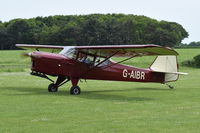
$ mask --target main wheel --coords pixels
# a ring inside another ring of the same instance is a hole
[[[48,91],[51,92],[57,92],[58,90],[58,86],[56,84],[52,83],[48,86]]]
[[[79,86],[72,86],[70,89],[70,94],[74,95],[78,95],[82,92],[81,91]]]

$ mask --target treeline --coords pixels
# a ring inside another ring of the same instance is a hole
[[[179,24],[174,22],[160,21],[143,16],[130,15],[118,14],[92,14],[90,15],[76,15],[60,16],[38,17],[30,19],[15,19],[4,23],[0,21],[0,49],[16,49],[15,45],[16,43],[39,44],[44,44],[67,45],[65,46],[74,45],[112,45],[135,44],[155,44],[159,45],[172,47],[180,43],[184,38],[188,37],[188,34],[184,28]]]
[[[200,41],[196,42],[190,42],[189,44],[185,43],[180,43],[182,44],[177,45],[177,47],[187,47],[185,48],[190,47],[200,47]]]

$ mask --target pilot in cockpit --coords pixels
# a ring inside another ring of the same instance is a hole
[[[79,53],[79,58],[78,59],[79,61],[84,63],[91,64],[92,62],[90,59],[87,55],[83,53]]]

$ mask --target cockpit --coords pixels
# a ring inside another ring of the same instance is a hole
[[[73,46],[71,47],[65,47],[60,53],[60,54],[72,59],[76,60],[80,62],[85,63],[92,66],[96,66],[100,67],[110,65],[111,63],[110,59],[109,59],[105,57],[98,56],[98,54],[96,55],[87,53],[87,52],[76,50]]]

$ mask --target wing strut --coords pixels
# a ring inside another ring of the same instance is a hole
[[[107,66],[102,69],[104,69],[112,66],[126,61],[131,59],[137,55],[134,55],[121,61],[115,63]]]
[[[104,61],[99,62],[98,64],[91,68],[95,68],[98,67],[98,66],[106,61],[118,53],[120,51],[118,51],[116,52],[103,60]]]

